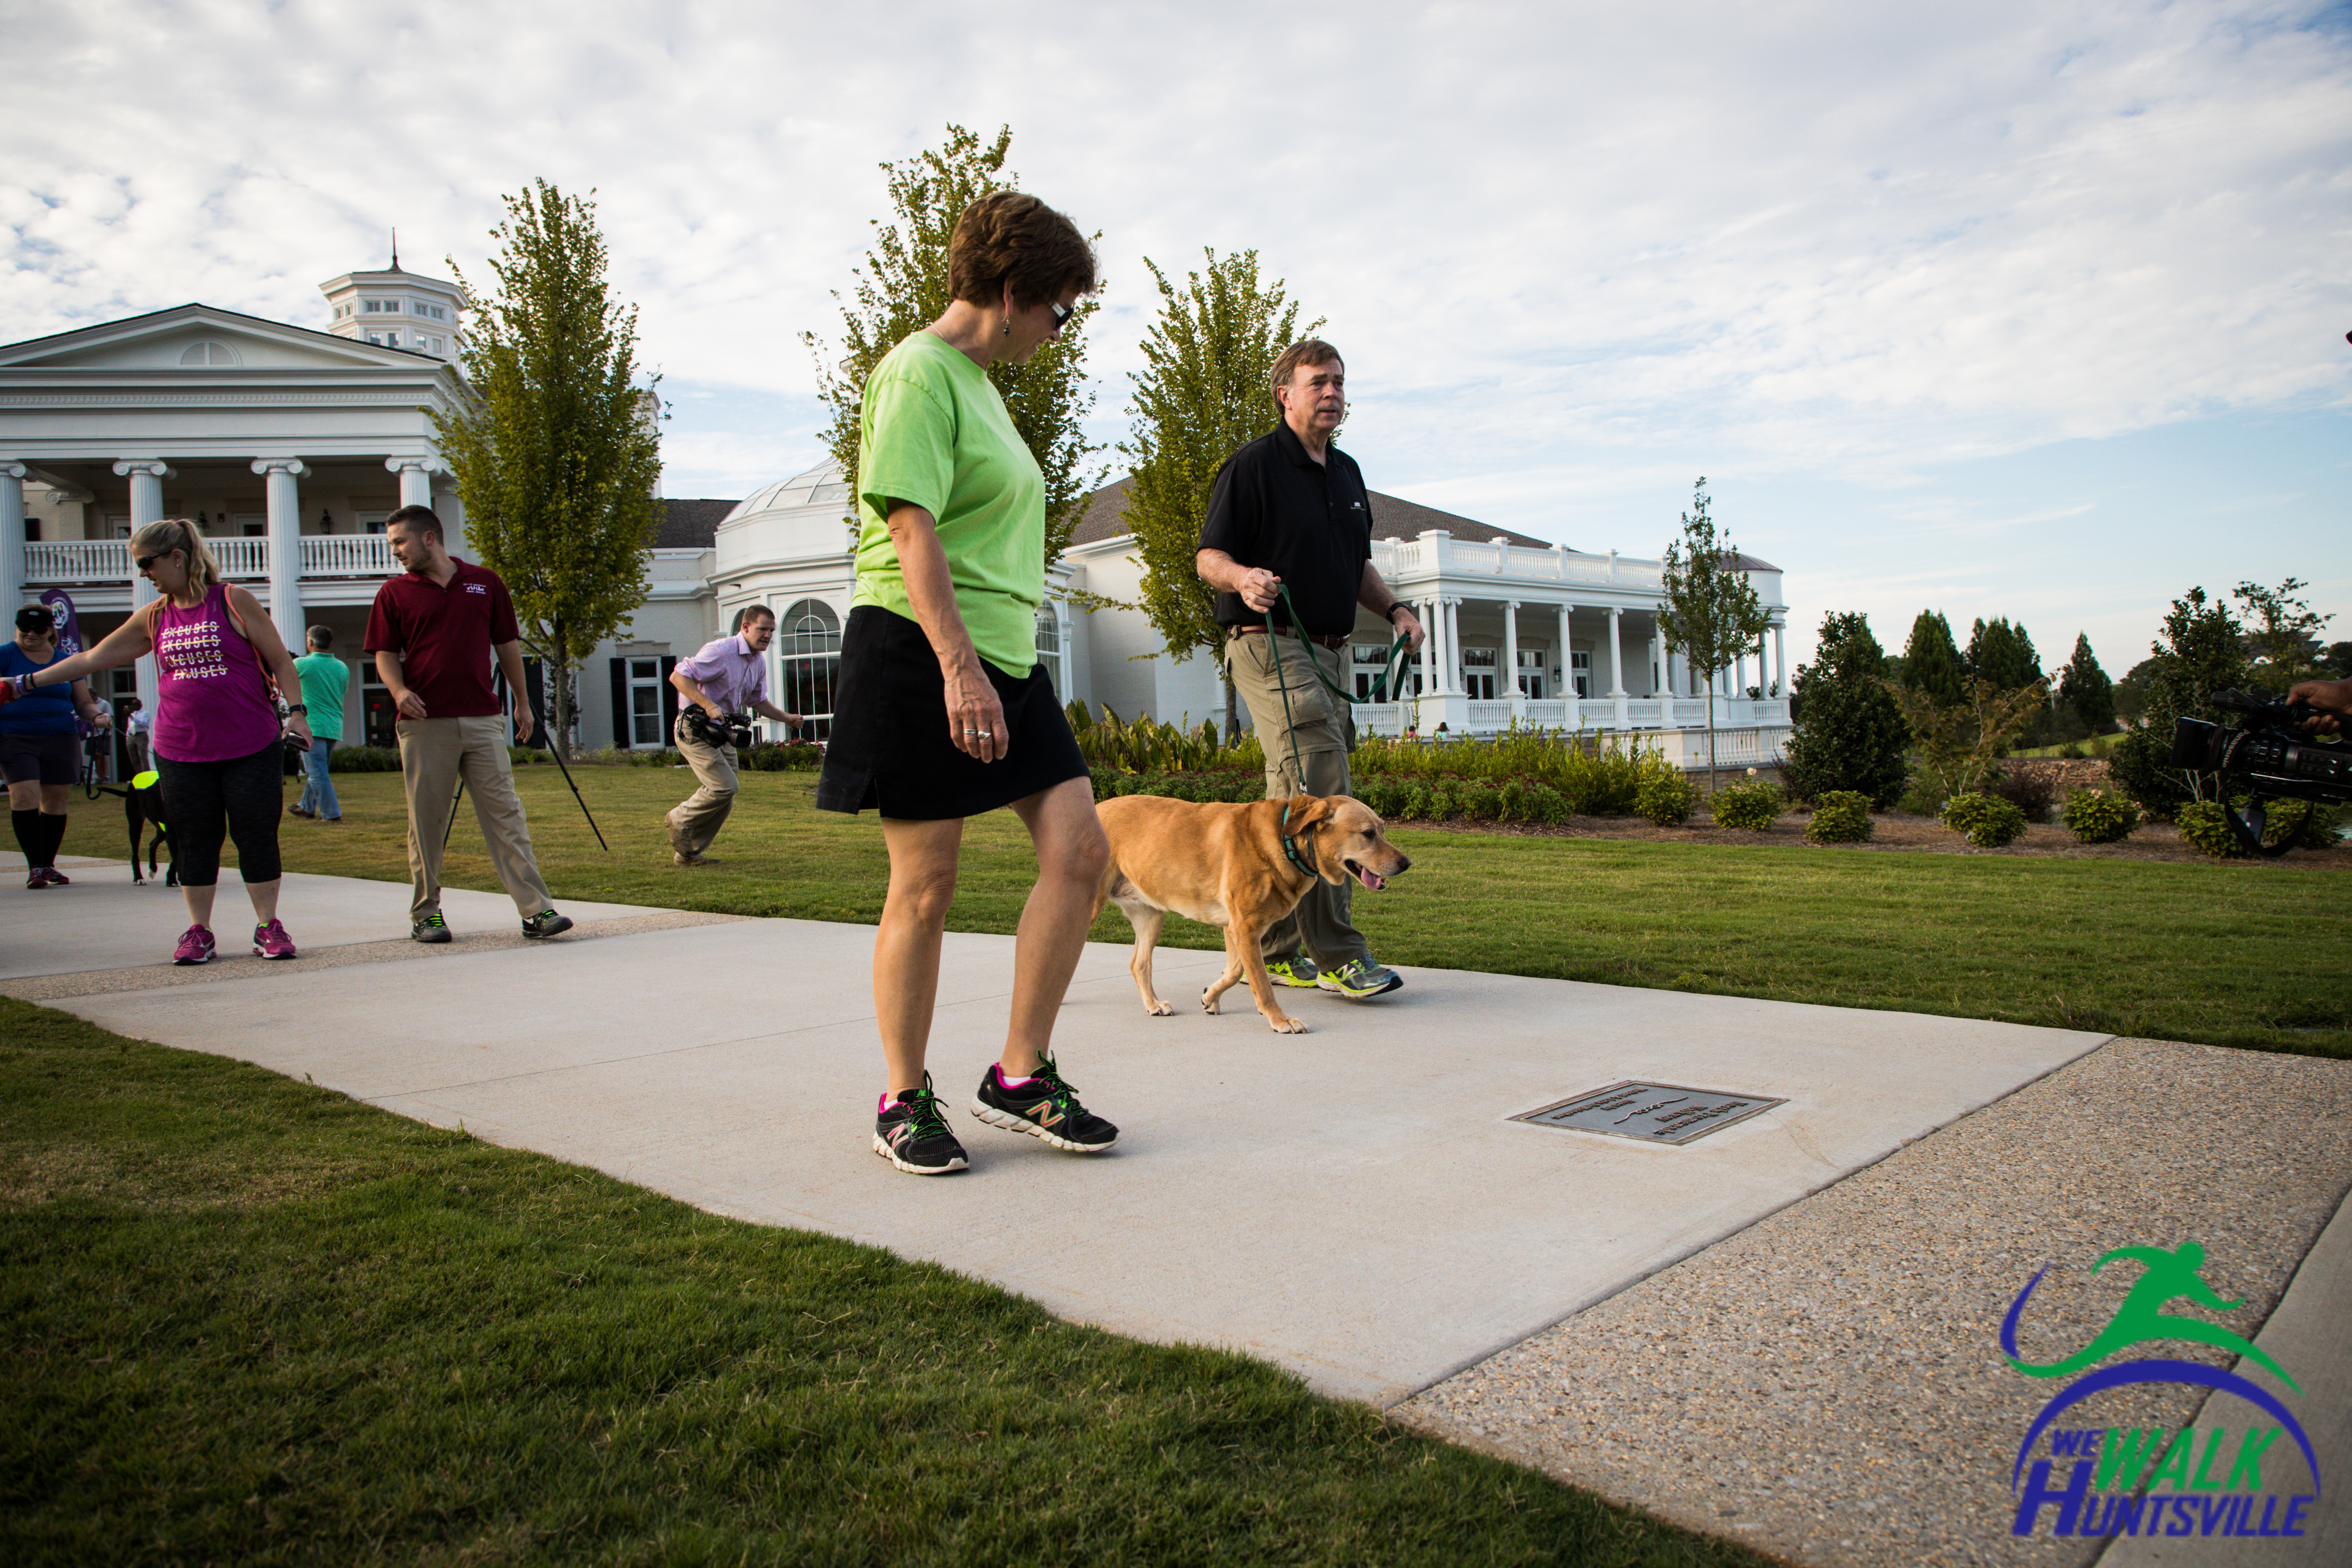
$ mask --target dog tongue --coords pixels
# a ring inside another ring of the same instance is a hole
[[[1355,872],[1361,883],[1370,890],[1379,891],[1384,888],[1384,879],[1362,867],[1357,867]]]

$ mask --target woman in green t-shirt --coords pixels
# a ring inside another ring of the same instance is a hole
[[[966,208],[950,243],[950,304],[938,320],[893,348],[869,376],[861,406],[857,585],[843,639],[833,725],[816,803],[824,810],[880,812],[891,873],[876,945],[874,988],[887,1069],[872,1147],[900,1170],[926,1175],[964,1169],[968,1159],[947,1123],[925,1068],[946,914],[954,891],[963,817],[1010,805],[1031,831],[1040,870],[1018,929],[1010,1026],[1003,1056],[986,1069],[971,1110],[984,1121],[1076,1152],[1110,1148],[1118,1130],[1080,1105],[1050,1054],[1052,1025],[1080,953],[1108,856],[1087,766],[1034,645],[1045,583],[1044,478],[987,373],[994,363],[1024,364],[1097,285],[1094,253],[1074,224],[1033,196],[1000,191]]]

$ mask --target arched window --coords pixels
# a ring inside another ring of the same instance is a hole
[[[815,739],[829,736],[841,638],[841,624],[832,608],[822,601],[812,598],[796,601],[780,615],[775,646],[781,661],[780,706],[810,721],[809,734]]]
[[[206,341],[191,344],[181,355],[179,363],[184,366],[205,365],[236,365],[242,362],[234,349],[217,342]]]

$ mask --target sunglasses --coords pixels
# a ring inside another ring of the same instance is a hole
[[[1048,308],[1052,314],[1055,329],[1058,331],[1074,313],[1074,307],[1066,307],[1056,301],[1048,301]]]

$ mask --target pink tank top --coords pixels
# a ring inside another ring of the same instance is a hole
[[[158,756],[176,762],[215,762],[248,756],[276,742],[280,728],[254,647],[237,630],[228,613],[225,587],[215,583],[199,606],[184,610],[166,599],[151,614],[160,691],[152,742]]]

